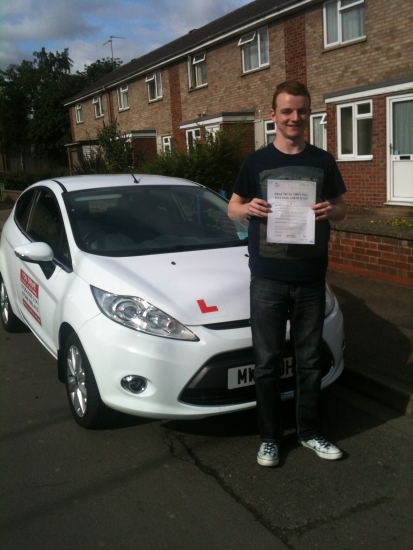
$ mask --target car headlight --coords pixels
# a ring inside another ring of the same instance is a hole
[[[334,307],[336,298],[329,284],[326,284],[326,294],[325,313],[325,317],[328,317],[331,313]]]
[[[132,329],[152,335],[181,340],[198,341],[198,337],[186,327],[167,314],[141,298],[131,296],[115,295],[97,288],[91,285],[91,289],[97,305],[104,315],[116,322]]]

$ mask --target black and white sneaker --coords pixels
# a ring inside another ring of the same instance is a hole
[[[326,440],[320,436],[313,439],[307,441],[299,440],[299,441],[303,446],[312,450],[321,458],[331,460],[337,460],[341,458],[343,454],[341,450],[336,446]]]
[[[261,445],[257,455],[257,461],[259,465],[272,467],[275,466],[279,463],[278,445],[274,443],[263,442]]]

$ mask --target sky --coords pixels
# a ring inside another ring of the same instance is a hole
[[[49,52],[62,52],[65,48],[69,48],[69,55],[73,62],[72,72],[83,70],[84,66],[99,59],[112,57],[110,37],[121,37],[112,39],[113,55],[126,63],[179,37],[252,1],[250,0],[0,0],[0,69],[4,70],[11,64],[20,64],[22,60],[33,61],[33,51],[40,51],[43,46]]]

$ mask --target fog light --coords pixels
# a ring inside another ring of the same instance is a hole
[[[139,376],[134,375],[130,375],[125,377],[121,380],[121,386],[126,390],[134,394],[138,394],[142,392],[146,389],[147,385],[147,379]]]

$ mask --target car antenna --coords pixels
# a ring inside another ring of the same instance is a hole
[[[132,172],[131,174],[133,178],[134,182],[135,183],[139,184],[140,182],[141,177],[138,181],[136,178],[134,174]]]

